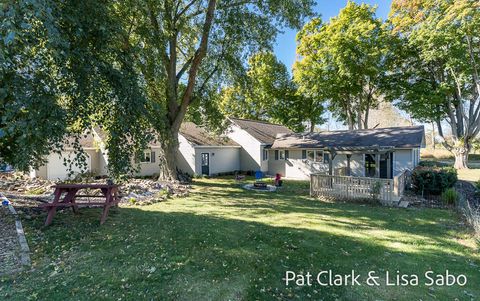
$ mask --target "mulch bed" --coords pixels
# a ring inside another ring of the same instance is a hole
[[[20,253],[20,246],[16,230],[15,222],[15,218],[13,214],[9,211],[8,207],[4,206],[0,206],[0,275],[8,274],[17,270],[21,268]]]

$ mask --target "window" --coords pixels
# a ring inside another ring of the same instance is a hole
[[[275,150],[275,160],[288,160],[289,158],[289,151],[287,150]]]
[[[306,159],[313,162],[321,163],[325,162],[323,150],[307,150],[302,152],[302,156],[303,158],[303,153],[305,153],[305,155],[304,159]]]
[[[269,160],[268,159],[268,150],[263,150],[263,161]]]
[[[324,151],[323,158],[324,163],[329,163],[330,161],[330,155],[329,153],[325,153]]]
[[[140,161],[142,163],[155,163],[155,152],[148,151],[144,151],[143,155]]]
[[[311,150],[308,150],[307,153],[307,159],[310,161],[315,161],[315,151]]]

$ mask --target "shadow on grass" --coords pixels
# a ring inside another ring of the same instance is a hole
[[[79,216],[68,212],[59,213],[50,227],[42,227],[44,219],[40,217],[24,223],[33,251],[34,271],[1,281],[0,296],[1,300],[64,300],[68,299],[83,300],[99,299],[112,300],[154,299],[163,300],[274,300],[339,299],[343,300],[388,299],[404,300],[435,296],[438,300],[464,296],[464,291],[480,296],[478,265],[478,257],[472,257],[458,245],[447,244],[447,239],[438,239],[439,248],[416,253],[402,252],[383,246],[372,240],[350,237],[331,231],[311,230],[236,219],[236,212],[229,218],[194,212],[165,212],[153,209],[184,201],[174,200],[147,208],[117,208],[112,210],[106,224],[100,227],[98,223],[100,209],[81,209]],[[316,273],[327,269],[347,274],[353,269],[364,277],[369,270],[396,272],[400,270],[405,273],[423,275],[424,271],[432,270],[443,274],[447,268],[451,273],[465,273],[470,283],[465,287],[436,287],[433,292],[424,286],[412,287],[349,287],[322,287],[315,284],[311,287],[286,286],[282,279],[287,271]],[[291,213],[318,213],[332,229],[342,228],[340,221],[347,216],[378,230],[386,228],[409,231],[396,224],[406,222],[402,219],[393,222],[386,220],[394,211],[387,210],[385,214],[368,217],[367,212],[382,208],[371,207],[355,210],[355,205],[329,204],[312,201],[300,201],[298,205],[291,199],[279,201],[280,212],[287,212],[290,201]],[[411,220],[409,225],[423,234],[427,216]],[[356,223],[342,221],[353,231]],[[252,199],[264,203],[271,201],[257,199],[255,195],[247,195]],[[433,231],[448,238],[448,234],[441,229]],[[200,193],[198,202],[204,203],[206,197]],[[245,213],[257,208],[237,208]]]

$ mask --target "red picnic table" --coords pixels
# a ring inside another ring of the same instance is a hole
[[[99,205],[103,206],[103,210],[100,221],[100,225],[104,223],[108,214],[110,207],[118,205],[120,199],[118,191],[119,185],[111,184],[58,184],[51,187],[55,189],[53,202],[40,205],[48,210],[48,215],[44,226],[50,225],[56,212],[57,207],[72,207],[74,213],[78,213],[78,206],[85,205]],[[83,189],[99,189],[102,194],[98,195],[91,194],[89,195],[81,195],[76,193]],[[102,201],[97,201],[77,202],[76,198],[93,198],[102,199]],[[66,195],[61,199],[61,198],[64,193]]]

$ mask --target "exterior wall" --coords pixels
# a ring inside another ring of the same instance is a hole
[[[192,175],[196,173],[195,166],[196,162],[195,157],[195,150],[193,146],[181,135],[179,135],[179,151],[176,155],[177,163],[178,168],[182,171],[188,174]]]
[[[394,173],[393,175],[395,176],[407,169],[411,169],[410,170],[414,168],[413,157],[413,153],[412,149],[399,149],[395,151],[394,156]]]
[[[263,172],[268,172],[269,168],[269,160],[271,159],[270,154],[270,153],[269,149],[265,149],[265,147],[266,146],[262,145],[260,151],[261,155],[260,160],[261,158],[261,165],[260,170]],[[267,154],[268,158],[265,160],[263,160],[263,154],[264,150],[267,150]]]
[[[69,150],[62,152],[61,157],[56,153],[50,154],[47,159],[47,163],[29,174],[32,177],[39,177],[44,179],[55,180],[64,180],[68,178],[69,168],[68,166],[63,165],[63,159],[67,157],[74,158],[74,151]],[[72,166],[72,170],[76,173],[83,172],[91,172],[97,175],[100,171],[100,164],[99,162],[100,150],[88,149],[84,151],[88,156],[88,160],[87,162],[88,166],[87,170],[82,170],[78,167]]]
[[[254,171],[258,170],[262,168],[262,144],[245,131],[236,125],[232,124],[232,125],[227,132],[227,136],[231,139],[237,143],[242,147],[240,151],[240,170],[244,171],[248,171],[252,170]],[[267,167],[266,163],[263,167]]]
[[[98,166],[99,170],[98,175],[99,175],[103,176],[108,175],[108,153],[107,151],[102,149],[99,153],[98,156]]]
[[[214,175],[220,173],[232,172],[240,170],[240,164],[239,160],[240,156],[240,147],[195,147],[195,171],[198,175],[202,173],[201,158],[201,153],[209,153],[209,171],[210,175]]]
[[[139,163],[139,171],[134,174],[137,176],[152,176],[158,174],[159,174],[159,162],[160,158],[159,153],[160,155],[160,149],[157,147],[153,147],[149,149],[151,152],[155,152],[155,162],[151,163]]]
[[[289,149],[289,160],[275,160],[275,150],[269,150],[269,157],[268,172],[270,175],[274,175],[278,173],[287,178],[308,180],[311,173],[323,173],[328,174],[329,169],[329,165],[324,163],[317,163],[302,159],[302,149]]]

